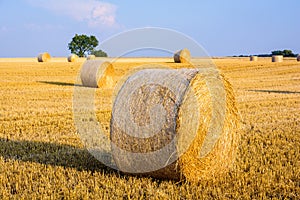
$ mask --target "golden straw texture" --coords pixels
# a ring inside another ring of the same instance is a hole
[[[169,70],[161,69],[141,70],[127,79],[119,92],[114,103],[111,122],[111,131],[112,153],[119,170],[128,173],[179,180],[183,178],[191,182],[198,182],[204,179],[212,178],[226,172],[232,167],[239,137],[237,133],[239,119],[232,87],[226,79],[216,71],[204,69],[200,70],[192,69]]]

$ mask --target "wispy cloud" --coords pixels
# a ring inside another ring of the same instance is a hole
[[[45,24],[40,25],[42,24],[29,23],[25,23],[27,24],[24,24],[24,28],[28,30],[35,31],[47,31],[58,30],[62,30],[65,28],[61,25],[57,25]]]
[[[96,0],[46,0],[48,1],[42,0],[27,0],[30,4],[39,7],[49,10],[56,13],[56,14],[63,15],[67,16],[77,21],[83,22],[87,22],[88,25],[92,27],[103,26],[112,27],[117,26],[116,17],[116,9],[117,9],[116,5]]]
[[[9,29],[5,26],[1,26],[3,27],[0,27],[0,32],[7,32],[8,30]]]

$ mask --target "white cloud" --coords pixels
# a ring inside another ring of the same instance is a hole
[[[113,4],[108,3],[96,0],[46,0],[48,1],[42,0],[26,0],[31,4],[35,6],[43,8],[49,10],[58,14],[67,16],[77,21],[83,22],[87,22],[89,26],[95,27],[100,26],[105,26],[112,27],[117,26],[116,17],[116,11],[117,7]]]

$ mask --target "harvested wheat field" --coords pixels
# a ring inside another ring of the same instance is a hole
[[[38,63],[35,58],[22,58],[18,59],[0,59],[0,199],[135,199],[265,199],[269,198],[282,199],[300,199],[300,64],[294,59],[286,59],[280,63],[272,63],[269,57],[260,59],[256,62],[250,62],[248,58],[214,58],[214,62],[231,83],[236,95],[237,106],[242,119],[242,127],[237,155],[232,169],[221,176],[201,181],[197,184],[182,181],[125,175],[107,167],[93,158],[85,148],[76,130],[73,117],[72,99],[75,81],[78,76],[84,59],[80,59],[75,63],[67,62],[65,58],[52,58],[48,63]],[[141,59],[125,58],[113,63],[115,80],[110,88],[96,88],[96,114],[105,133],[109,136],[112,105],[113,87],[121,87],[117,82],[122,76],[135,67],[150,62],[155,62],[174,68],[186,68],[188,64],[180,63],[173,63],[173,58]],[[196,63],[202,63],[198,60],[192,60]]]

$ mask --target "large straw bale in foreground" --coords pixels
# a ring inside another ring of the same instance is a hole
[[[38,62],[46,62],[50,60],[51,58],[50,54],[47,52],[43,52],[45,53],[40,53],[37,58],[38,60]]]
[[[273,55],[272,58],[272,62],[283,62],[283,56],[281,55]]]
[[[210,70],[182,69],[177,70],[155,69],[147,69],[138,72],[129,77],[120,90],[115,100],[112,113],[110,138],[113,158],[120,171],[127,173],[143,175],[150,175],[154,177],[176,179],[185,178],[189,181],[194,182],[215,177],[228,171],[233,163],[239,137],[237,133],[238,121],[238,113],[232,88],[229,82],[221,75],[215,71]]]
[[[80,76],[82,83],[83,86],[96,88],[99,87],[110,87],[113,85],[114,79],[113,81],[114,73],[114,69],[111,63],[109,62],[104,62],[100,60],[87,60],[83,65],[82,69],[81,70]]]
[[[174,62],[179,63],[190,63],[191,58],[190,51],[186,48],[185,48],[181,50],[176,52],[174,55]]]

